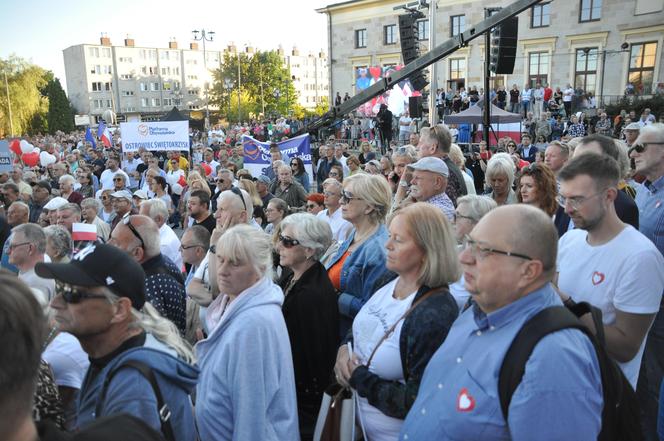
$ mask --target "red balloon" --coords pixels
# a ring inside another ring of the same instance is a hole
[[[370,70],[370,74],[374,79],[378,79],[380,78],[382,73],[382,69],[379,67],[370,67],[369,72]]]
[[[210,165],[206,163],[201,163],[202,168],[204,169],[206,177],[207,176],[209,176],[212,171],[212,169]]]
[[[20,141],[19,139],[15,139],[11,141],[10,140],[9,146],[11,151],[15,153],[16,155],[21,156],[22,152],[20,148]]]
[[[33,152],[25,154],[21,155],[21,160],[22,158],[24,164],[31,167],[37,166],[39,163],[39,153],[37,152]]]

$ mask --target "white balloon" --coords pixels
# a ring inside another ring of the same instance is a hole
[[[56,157],[53,155],[45,151],[42,151],[39,156],[40,158],[40,163],[42,167],[47,167],[47,166],[56,162]]]
[[[39,153],[41,152],[40,148],[36,147],[34,147],[32,151],[32,152]]]
[[[25,141],[24,139],[20,141],[20,148],[23,154],[24,153],[29,153],[33,150],[33,146],[26,140]]]

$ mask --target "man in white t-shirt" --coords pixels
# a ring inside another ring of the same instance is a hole
[[[568,118],[571,116],[571,112],[572,102],[574,94],[574,90],[571,85],[571,84],[568,83],[566,88],[563,91],[563,96],[562,98],[565,110],[566,115]]]
[[[129,177],[123,170],[119,168],[119,157],[111,155],[106,162],[106,169],[102,173],[99,180],[102,187],[102,189],[114,189],[114,184],[113,179],[116,174],[120,174],[124,175],[126,183],[129,183]]]
[[[652,242],[631,226],[624,223],[617,216],[614,205],[621,173],[617,161],[605,155],[586,153],[572,159],[559,173],[560,192],[565,210],[577,228],[566,233],[559,241],[558,266],[558,286],[564,303],[585,301],[602,310],[606,345],[608,352],[619,364],[630,383],[635,389],[647,333],[659,308],[664,286],[664,259]],[[587,316],[582,319],[592,328],[592,322]]]
[[[333,178],[329,178],[323,182],[324,205],[326,209],[319,212],[317,216],[327,222],[331,226],[334,241],[340,243],[344,242],[350,233],[352,227],[351,223],[343,219],[340,207],[340,200],[343,188],[340,182]]]
[[[410,127],[412,122],[412,118],[410,118],[408,109],[405,109],[403,113],[399,119],[399,141],[404,144],[408,142],[410,135]]]

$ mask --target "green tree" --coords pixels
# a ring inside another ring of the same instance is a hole
[[[59,130],[67,133],[74,130],[74,114],[72,106],[63,89],[58,78],[53,78],[46,84],[45,91],[48,98],[48,105],[47,124],[49,133],[53,134]]]
[[[44,129],[43,124],[32,124],[36,121],[41,121],[43,116],[38,115],[47,111],[47,98],[42,95],[41,91],[47,83],[47,72],[42,68],[32,64],[12,54],[8,59],[0,59],[0,84],[2,85],[0,95],[0,138],[12,135],[19,136],[25,134],[35,133]],[[10,104],[12,117],[10,122],[9,114]]]

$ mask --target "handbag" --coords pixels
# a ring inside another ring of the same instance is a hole
[[[330,386],[325,390],[315,427],[313,441],[355,441],[355,399],[351,390],[336,383]]]

